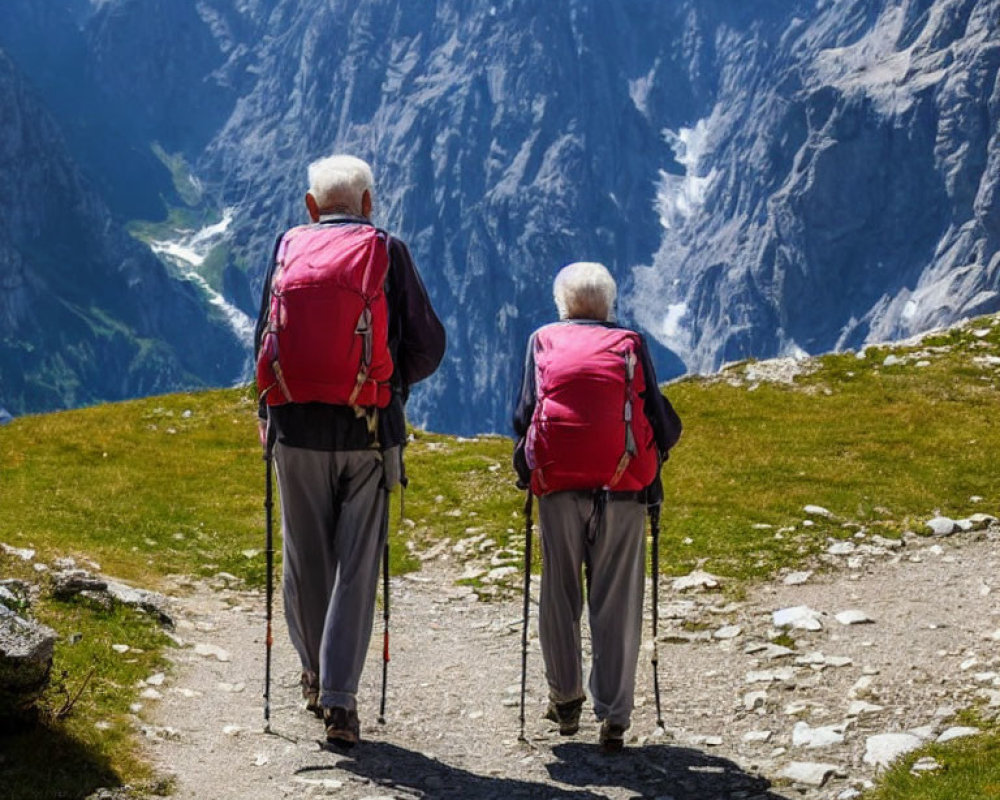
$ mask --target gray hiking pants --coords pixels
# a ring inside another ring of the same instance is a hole
[[[593,492],[563,491],[538,498],[543,562],[539,615],[539,632],[551,700],[563,702],[583,696],[580,624],[583,602],[582,568],[586,566],[589,616],[593,655],[589,686],[597,719],[628,727],[634,703],[634,687],[641,633],[645,562],[645,503],[631,498],[607,502],[601,523],[594,529],[595,496]]]
[[[380,558],[386,534],[387,496],[382,457],[378,450],[331,452],[288,447],[277,444],[274,453],[280,495],[283,539],[283,593],[286,619],[292,643],[300,658],[303,671],[319,675],[320,704],[356,709],[356,694],[372,631]]]

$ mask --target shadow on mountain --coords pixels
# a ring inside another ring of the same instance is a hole
[[[668,796],[677,800],[702,800],[719,797],[744,797],[750,800],[788,800],[788,796],[770,792],[770,782],[762,777],[745,772],[734,762],[690,748],[661,745],[628,748],[618,755],[605,755],[596,744],[568,743],[555,746],[552,750],[558,761],[548,764],[547,769],[554,780],[571,786],[610,787],[630,790],[642,796]]]
[[[68,735],[57,725],[37,725],[27,730],[0,735],[0,795],[7,800],[36,800],[41,797],[65,800],[82,800],[99,788],[121,786],[121,780],[105,756]]]
[[[470,800],[501,798],[505,800],[535,799],[541,797],[554,800],[598,800],[605,796],[582,789],[566,789],[546,783],[480,775],[449,765],[416,752],[383,742],[362,742],[356,750],[349,753],[347,758],[338,762],[336,767],[368,779],[381,788],[413,792],[420,797],[447,798],[464,798]],[[299,770],[305,776],[313,769]],[[344,753],[331,748],[331,752]]]

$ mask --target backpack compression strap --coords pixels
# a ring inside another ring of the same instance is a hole
[[[637,452],[632,423],[633,417],[632,388],[637,360],[634,351],[629,348],[624,355],[626,378],[626,394],[623,414],[626,437],[625,449],[618,463],[616,471],[608,484],[608,488],[614,488],[623,476],[630,462]]]

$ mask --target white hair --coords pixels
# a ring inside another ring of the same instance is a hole
[[[594,262],[574,262],[563,267],[557,275],[553,284],[553,295],[560,319],[588,319],[600,321],[614,321],[614,308],[617,292],[615,280],[604,265]]]
[[[363,194],[367,189],[374,203],[373,175],[370,166],[364,161],[353,156],[339,154],[323,158],[313,162],[308,166],[309,192],[315,199],[320,211],[337,211],[360,215]]]

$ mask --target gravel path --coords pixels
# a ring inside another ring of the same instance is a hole
[[[643,651],[637,685],[638,704],[624,754],[605,757],[596,746],[597,724],[586,714],[578,736],[564,739],[543,718],[545,687],[533,618],[528,664],[527,742],[519,742],[520,598],[481,603],[470,589],[453,585],[461,569],[443,555],[416,574],[393,579],[389,686],[386,724],[377,724],[381,672],[381,617],[377,621],[359,698],[363,742],[349,753],[325,748],[320,722],[300,708],[297,664],[277,605],[273,654],[271,731],[263,733],[264,601],[262,594],[190,584],[174,602],[182,646],[170,654],[177,665],[140,712],[151,757],[164,773],[174,775],[178,798],[214,800],[333,796],[344,798],[654,798],[680,800],[758,800],[784,798],[852,798],[876,773],[864,756],[878,734],[907,731],[927,742],[953,726],[954,713],[980,697],[995,710],[1000,704],[999,611],[995,602],[1000,563],[1000,528],[942,538],[907,537],[903,547],[861,540],[852,552],[825,556],[825,568],[794,586],[781,581],[752,588],[738,604],[718,592],[679,592],[666,579],[661,583],[660,676],[664,730],[656,727],[648,648]],[[820,613],[818,631],[776,630],[771,612],[803,604]],[[845,625],[834,617],[845,610],[862,610],[871,622]],[[781,777],[797,762],[797,778]]]

